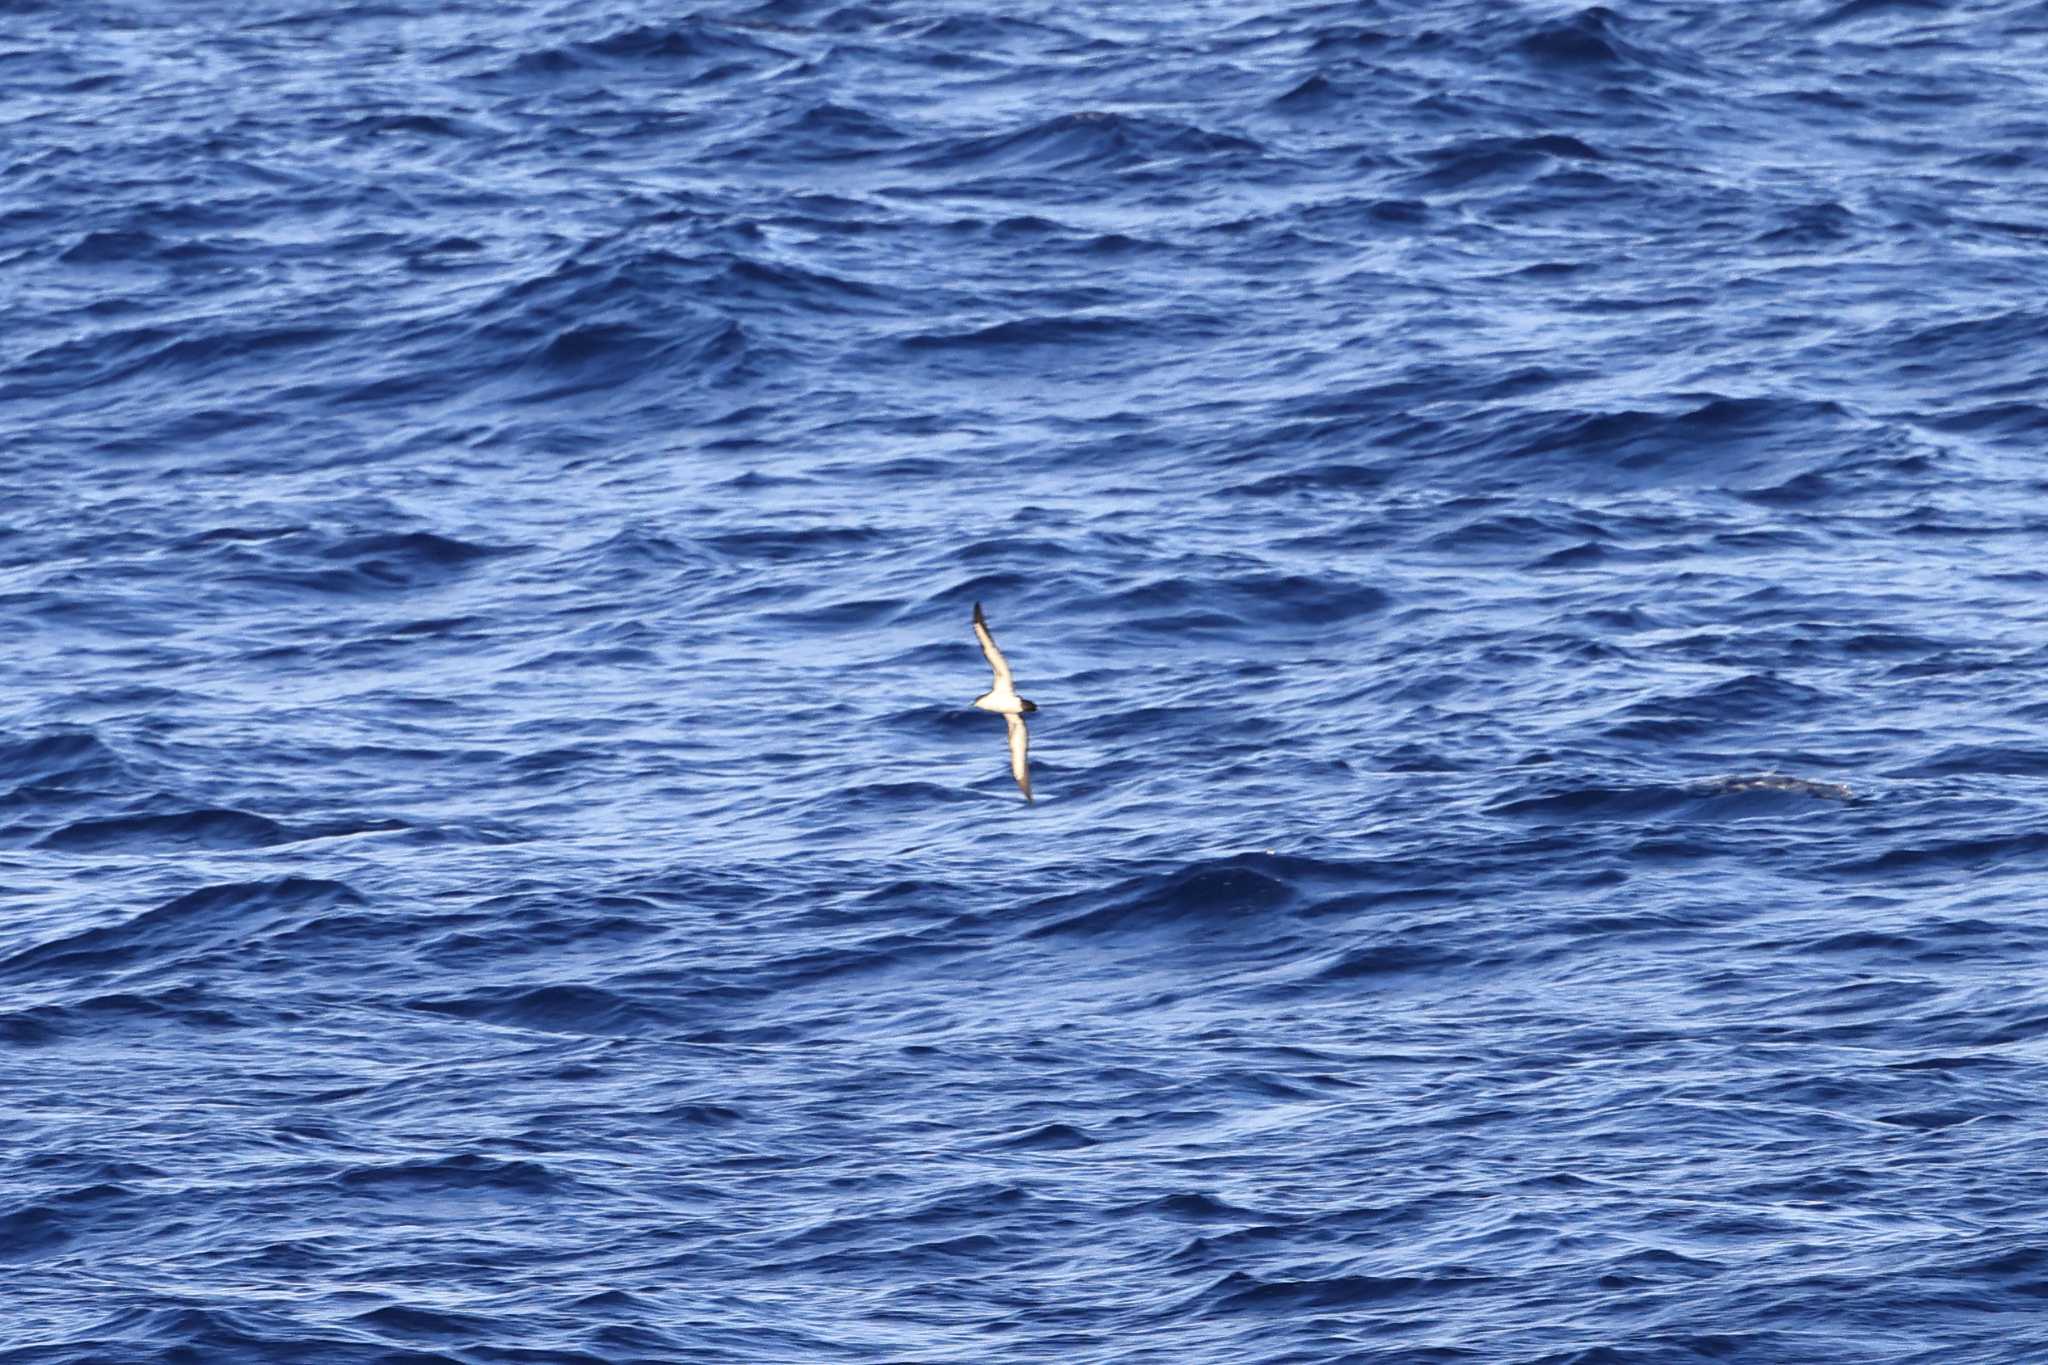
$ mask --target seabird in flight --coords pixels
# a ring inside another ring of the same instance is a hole
[[[974,608],[973,627],[983,653],[994,674],[992,690],[973,700],[973,706],[1003,715],[1006,721],[1011,770],[1027,802],[1033,802],[1028,765],[1029,738],[1023,715],[1038,709],[1034,703],[1017,695],[1010,667],[991,636],[981,605],[978,601]]]

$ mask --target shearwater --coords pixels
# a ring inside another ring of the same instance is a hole
[[[1029,737],[1023,715],[1037,709],[1035,703],[1020,697],[1015,690],[1011,669],[990,633],[981,604],[977,602],[974,609],[973,627],[983,653],[993,672],[994,678],[991,690],[975,699],[972,704],[979,708],[1003,715],[1006,721],[1011,770],[1027,802],[1034,802],[1028,768]]]

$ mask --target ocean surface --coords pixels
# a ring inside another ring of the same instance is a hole
[[[736,1362],[1369,1363],[2040,1362],[2048,1349],[2048,4],[1916,0],[1059,4],[789,0],[698,7],[650,0],[4,0],[0,21],[0,1365]],[[980,601],[1031,699],[1035,805],[1013,783],[969,616]]]

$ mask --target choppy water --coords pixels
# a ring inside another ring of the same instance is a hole
[[[0,1117],[0,1361],[2017,1362],[2048,1356],[2048,1018],[2042,882],[2048,869],[2047,12],[2039,3],[1095,4],[218,3],[11,3],[0,17]],[[1035,807],[1012,786],[967,617],[981,600],[1034,700]]]

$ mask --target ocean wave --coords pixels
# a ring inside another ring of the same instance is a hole
[[[2037,894],[2044,863],[2040,395],[2039,15],[2027,5],[1408,5],[1376,0],[973,11],[906,0],[744,0],[687,13],[654,4],[54,6],[7,8],[0,464],[0,983],[0,1235],[7,1342],[39,1361],[1205,1360],[2036,1359],[2039,1275]],[[1027,697],[1035,802],[1022,800],[969,617],[980,602]]]

